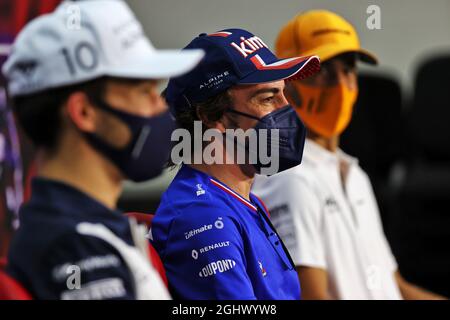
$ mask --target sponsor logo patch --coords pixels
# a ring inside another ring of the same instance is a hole
[[[267,274],[266,270],[263,266],[261,261],[258,261],[259,266],[263,276],[265,277]]]
[[[203,195],[207,192],[202,188],[202,184],[197,184],[196,186],[197,188],[196,195],[199,196]]]
[[[225,260],[220,260],[210,263],[204,267],[203,267],[199,273],[200,278],[205,278],[216,275],[218,273],[223,273],[228,271],[232,269],[236,266],[236,262],[234,260],[230,259],[223,259]]]
[[[197,235],[209,230],[213,229],[213,225],[216,229],[220,230],[224,228],[224,224],[223,219],[224,218],[220,217],[214,222],[214,224],[206,224],[199,228],[195,229],[189,231],[184,233],[185,237],[186,241],[187,240]]]
[[[229,241],[222,241],[224,242],[220,242],[205,246],[197,250],[195,249],[192,250],[191,255],[194,260],[197,260],[200,254],[204,254],[204,253],[212,251],[220,248],[227,247],[231,244],[230,243]]]
[[[185,239],[187,240],[199,234],[212,229],[212,225],[210,223],[209,225],[205,225],[199,228],[191,230],[187,232],[185,232]]]
[[[222,229],[224,228],[224,224],[222,220],[223,220],[222,217],[219,217],[217,221],[216,221],[214,225],[215,225],[216,229]]]
[[[244,58],[263,48],[268,48],[268,47],[259,37],[255,36],[252,37],[247,39],[243,37],[240,38],[241,41],[238,45],[234,42],[231,43],[231,46],[237,50]]]
[[[221,242],[217,243],[207,246],[200,248],[199,252],[202,254],[206,252],[214,250],[220,248],[227,247],[231,244],[230,243],[229,241],[223,241],[225,242]]]

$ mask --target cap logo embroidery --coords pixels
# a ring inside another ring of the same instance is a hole
[[[255,36],[252,37],[247,39],[243,37],[240,38],[241,41],[239,45],[238,45],[234,42],[231,43],[232,48],[233,47],[245,58],[249,55],[250,55],[262,48],[268,48],[268,47],[259,37]]]
[[[312,35],[313,37],[329,33],[339,33],[347,35],[351,35],[351,32],[347,30],[339,29],[334,29],[330,28],[328,29],[324,29],[318,30],[312,33]]]
[[[25,61],[18,63],[16,66],[17,70],[27,77],[31,77],[35,70],[37,66],[37,62],[35,61]]]

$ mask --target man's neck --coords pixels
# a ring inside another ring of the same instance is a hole
[[[317,135],[309,131],[307,136],[308,138],[324,148],[325,149],[333,153],[334,153],[338,150],[339,146],[339,136],[335,136],[330,138],[322,137],[324,136]]]
[[[254,178],[254,172],[252,167],[244,168],[242,166],[234,164],[214,164],[210,165],[202,164],[194,164],[189,166],[193,168],[207,174],[224,183],[234,191],[246,199],[250,201],[250,192],[251,188]],[[248,173],[244,173],[244,171],[248,171]]]
[[[317,135],[313,133],[309,133],[308,138],[327,150],[335,154],[339,147],[339,136],[331,137],[333,138],[328,138]],[[339,165],[339,169],[341,180],[342,185],[344,190],[345,193],[346,191],[346,184],[349,168],[349,164],[344,160],[340,160]]]
[[[115,209],[122,187],[121,179],[117,171],[112,164],[86,144],[82,143],[77,145],[65,144],[70,147],[61,148],[56,154],[40,154],[37,159],[38,163],[38,176],[63,182],[81,191],[111,209]]]

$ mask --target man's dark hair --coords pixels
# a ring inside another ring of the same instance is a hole
[[[57,147],[58,141],[62,131],[62,107],[66,102],[70,95],[76,92],[83,92],[92,103],[103,100],[106,92],[106,87],[108,82],[114,82],[131,85],[136,85],[146,80],[108,77],[102,77],[81,84],[46,90],[42,92],[25,96],[22,96],[12,99],[11,104],[19,125],[28,137],[37,147],[41,147],[49,151],[53,150]]]
[[[62,108],[72,93],[81,92],[85,93],[91,101],[97,101],[103,97],[105,91],[107,78],[103,77],[82,84],[74,85],[52,89],[37,93],[24,96],[20,96],[12,99],[11,104],[19,125],[36,147],[41,147],[47,150],[54,150],[58,143],[62,128]]]
[[[202,119],[209,122],[215,122],[220,120],[224,115],[227,109],[232,108],[232,98],[228,90],[221,93],[200,103],[193,104],[189,110],[176,113],[175,117],[177,122],[178,126],[187,130],[193,135],[194,131],[194,121],[201,121]],[[204,128],[205,130],[209,128]]]
[[[227,90],[200,103],[191,104],[191,108],[178,112],[176,112],[175,117],[178,127],[186,130],[190,133],[192,153],[194,150],[194,122],[204,120],[208,122],[212,122],[219,121],[224,115],[227,109],[231,108],[233,104],[233,100],[228,89]],[[203,125],[202,135],[209,128],[205,125]],[[176,165],[170,161],[169,161],[169,167]],[[165,97],[166,90],[161,95]]]

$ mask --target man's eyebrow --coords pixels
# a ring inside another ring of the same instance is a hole
[[[280,91],[280,89],[278,88],[262,88],[264,89],[260,89],[252,93],[249,98],[251,99],[261,94],[268,93],[278,94]]]

